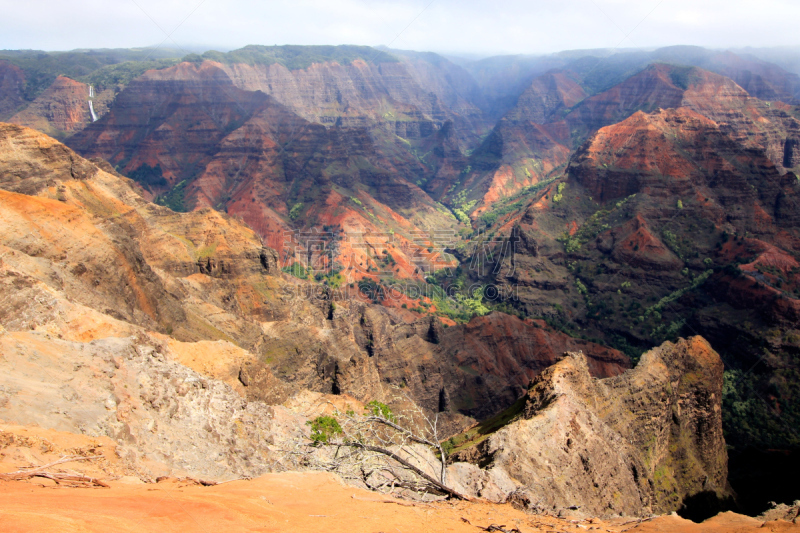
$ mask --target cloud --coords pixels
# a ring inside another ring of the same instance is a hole
[[[763,0],[757,4],[748,0],[567,0],[560,2],[537,0],[505,0],[498,2],[475,0],[276,0],[268,2],[249,0],[74,0],[69,2],[49,0],[0,1],[0,48],[30,48],[56,50],[83,48],[149,46],[164,42],[164,46],[237,48],[249,44],[390,44],[397,48],[486,54],[501,53],[545,53],[567,49],[623,47],[653,47],[677,44],[691,44],[713,47],[800,45],[793,21],[800,20],[800,5],[787,0]]]

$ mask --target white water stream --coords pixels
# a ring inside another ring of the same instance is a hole
[[[93,102],[94,101],[90,100],[88,102],[93,122],[97,121],[98,119],[95,112],[93,108]],[[93,86],[89,85],[89,98],[93,98],[94,96],[94,91]]]

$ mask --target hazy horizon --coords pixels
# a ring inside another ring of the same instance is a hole
[[[555,5],[546,2],[510,0],[490,7],[473,0],[345,0],[335,3],[318,0],[278,1],[268,4],[246,0],[238,0],[224,4],[214,0],[119,0],[112,3],[95,0],[79,0],[67,3],[50,0],[33,0],[24,4],[0,0],[4,16],[0,24],[0,49],[27,49],[57,51],[78,49],[162,47],[194,52],[211,49],[230,50],[253,44],[341,45],[353,44],[437,53],[472,58],[511,54],[539,55],[571,50],[653,48],[676,45],[700,46],[715,49],[800,46],[792,21],[800,19],[800,5],[781,0],[755,2],[710,0],[701,3],[684,0],[650,0],[636,3],[626,0],[571,0]]]

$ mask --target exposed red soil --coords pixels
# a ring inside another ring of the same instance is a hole
[[[666,516],[645,522],[627,519],[599,520],[573,520],[526,514],[510,506],[479,503],[450,503],[416,504],[345,486],[329,474],[286,473],[265,476],[251,481],[240,481],[206,487],[189,480],[168,479],[156,484],[125,484],[111,481],[111,489],[74,489],[45,487],[40,483],[0,482],[0,518],[5,532],[60,532],[65,530],[86,532],[131,531],[183,532],[212,530],[217,533],[251,531],[277,532],[292,531],[359,532],[370,533],[394,531],[474,533],[493,525],[526,533],[540,532],[593,530],[600,533],[628,531],[646,533],[698,532],[776,532],[800,530],[797,524],[781,521],[767,522],[729,513],[722,514],[702,524],[696,524],[675,516]]]

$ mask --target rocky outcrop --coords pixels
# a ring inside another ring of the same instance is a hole
[[[13,192],[29,195],[33,195],[48,187],[56,187],[59,182],[76,179],[81,180],[89,178],[97,172],[96,166],[90,163],[56,140],[28,128],[16,125],[0,123],[0,164],[3,170],[0,174],[0,188]]]
[[[273,469],[280,458],[280,443],[300,438],[304,419],[282,407],[272,407],[260,402],[247,402],[228,385],[174,361],[172,353],[166,346],[143,335],[125,338],[107,338],[84,343],[49,338],[44,333],[21,332],[0,334],[3,358],[0,362],[0,418],[10,423],[33,424],[62,431],[112,437],[119,445],[117,454],[136,467],[137,475],[149,481],[164,475],[208,477],[221,479],[260,475]],[[38,389],[35,396],[23,392]]]
[[[569,323],[588,337],[595,337],[618,348],[641,350],[681,335],[701,334],[721,353],[729,368],[745,370],[755,366],[766,342],[774,362],[760,367],[752,378],[755,387],[741,394],[756,404],[769,395],[771,383],[788,383],[772,396],[782,409],[765,408],[757,414],[736,412],[731,399],[725,429],[737,448],[749,446],[776,448],[791,447],[792,437],[785,422],[798,416],[782,406],[794,404],[795,346],[787,343],[800,315],[796,266],[800,244],[800,182],[770,155],[770,144],[757,140],[771,130],[770,114],[757,114],[759,104],[728,81],[716,83],[710,74],[708,83],[687,86],[682,107],[649,113],[637,112],[619,123],[601,128],[571,157],[559,202],[552,201],[555,192],[536,194],[517,216],[520,232],[537,242],[535,255],[520,239],[514,257],[503,264],[503,293],[515,288],[516,306],[531,314]],[[508,225],[497,230],[512,232]],[[718,120],[709,119],[713,109]]]
[[[459,452],[456,459],[467,459],[489,470],[502,468],[520,488],[506,495],[533,508],[558,512],[574,509],[588,516],[628,515],[641,516],[678,510],[687,499],[703,492],[725,497],[727,493],[727,454],[722,432],[721,400],[723,364],[716,352],[699,336],[673,343],[667,343],[644,354],[636,368],[618,376],[599,380],[591,378],[585,355],[571,353],[538,376],[531,386],[519,418],[490,436],[475,449]]]
[[[796,500],[793,504],[778,504],[774,502],[771,502],[771,508],[760,515],[758,518],[765,521],[771,521],[780,520],[797,524],[800,523],[800,500]]]
[[[784,153],[783,166],[787,168],[794,168],[800,165],[800,139],[796,138],[787,138],[784,143]]]

